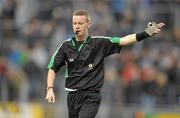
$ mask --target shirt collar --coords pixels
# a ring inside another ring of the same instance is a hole
[[[83,43],[89,43],[91,40],[91,36],[88,35],[86,39],[85,39]],[[76,38],[74,35],[72,38],[72,42],[74,46],[74,40],[75,42]]]

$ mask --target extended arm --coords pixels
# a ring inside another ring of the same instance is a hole
[[[144,39],[154,35],[160,32],[162,27],[166,24],[162,23],[157,24],[154,22],[151,23],[150,22],[144,32],[139,33],[135,34],[131,34],[121,38],[120,42],[119,43],[120,46],[123,46],[135,43],[136,42],[140,41]]]

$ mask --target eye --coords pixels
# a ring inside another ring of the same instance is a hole
[[[85,23],[80,22],[79,25],[83,25]]]

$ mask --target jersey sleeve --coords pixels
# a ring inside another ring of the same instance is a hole
[[[52,56],[48,65],[48,69],[52,69],[55,73],[57,73],[61,67],[65,65],[65,55],[63,49],[63,43],[62,45],[58,47]]]
[[[121,49],[121,46],[119,44],[121,38],[119,37],[109,37],[103,40],[103,46],[105,49],[105,56],[104,54],[105,57],[116,53],[119,53]]]

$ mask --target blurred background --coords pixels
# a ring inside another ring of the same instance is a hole
[[[55,82],[56,104],[49,104],[45,101],[46,87],[47,65],[55,49],[65,40],[69,38],[73,35],[71,24],[72,12],[77,9],[85,9],[89,11],[92,19],[92,26],[90,30],[90,35],[118,36],[122,37],[129,34],[143,31],[149,21],[162,22],[166,24],[161,33],[151,38],[130,46],[123,47],[120,54],[110,56],[105,60],[106,72],[104,86],[102,90],[102,103],[97,118],[180,118],[180,29],[180,0],[0,0],[0,118],[67,118],[66,95],[64,88],[64,67],[59,72]]]

